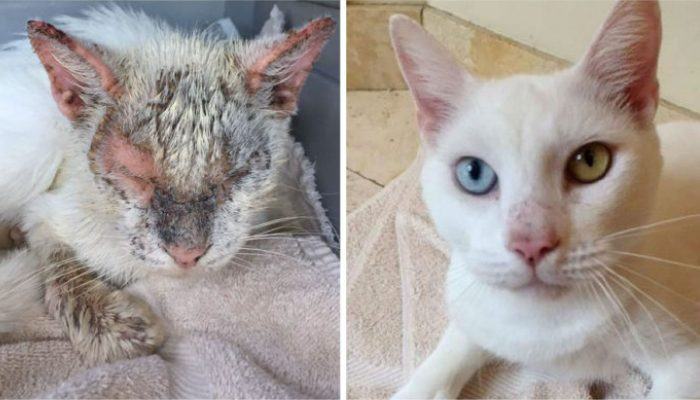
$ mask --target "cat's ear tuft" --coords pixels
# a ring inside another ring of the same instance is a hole
[[[441,44],[431,36],[417,23],[404,15],[393,15],[390,19],[390,32],[392,44],[403,76],[416,104],[419,128],[425,140],[432,142],[435,136],[455,110],[456,105],[464,94],[467,87],[473,80],[470,76]]]
[[[28,21],[27,28],[30,43],[49,76],[52,94],[61,112],[70,120],[75,120],[80,117],[86,105],[85,100],[86,95],[100,93],[114,98],[120,95],[122,90],[116,78],[110,69],[101,59],[99,54],[50,24],[42,21]]]
[[[658,104],[659,94],[659,86],[656,74],[661,41],[661,21],[659,3],[655,0],[638,1],[634,0],[620,0],[615,5],[583,60],[579,65],[587,77],[593,79],[601,95],[616,105],[632,112],[634,116],[644,123],[652,122]]]
[[[314,20],[298,30],[289,32],[280,40],[276,42],[263,53],[248,69],[246,75],[246,84],[249,92],[254,93],[258,91],[266,85],[272,85],[270,104],[271,108],[286,115],[290,115],[296,112],[298,97],[302,87],[322,49],[335,30],[336,22],[332,19],[327,17]]]

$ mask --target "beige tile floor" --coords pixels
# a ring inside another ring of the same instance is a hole
[[[388,91],[349,91],[347,97],[347,211],[351,212],[405,170],[414,158],[418,149],[419,141],[415,120],[412,101],[408,92],[404,90]]]

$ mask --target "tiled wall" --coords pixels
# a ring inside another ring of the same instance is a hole
[[[420,22],[423,5],[417,4],[392,4],[358,3],[350,2],[347,7],[347,86],[349,90],[405,89],[405,85],[395,61],[388,33],[388,20],[391,15],[399,13],[406,15]]]
[[[575,63],[586,51],[601,25],[614,5],[615,0],[578,1],[520,1],[516,0],[480,1],[429,0],[428,4],[436,9],[442,10],[515,40]],[[700,13],[700,1],[660,0],[663,29],[663,35],[658,74],[661,84],[661,97],[696,112],[700,112],[700,97],[696,94],[700,86],[700,26],[697,22],[697,17]]]
[[[355,2],[348,3],[348,90],[370,90],[405,89],[393,56],[388,37],[388,17],[395,13],[403,13],[421,22],[425,29],[436,37],[464,66],[477,75],[484,77],[501,77],[516,73],[545,73],[568,66],[570,62],[553,56],[483,28],[424,3],[406,2]],[[660,120],[684,118],[697,118],[697,114],[681,109],[668,102],[663,101],[659,116]]]

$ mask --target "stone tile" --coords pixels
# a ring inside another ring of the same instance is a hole
[[[351,213],[381,190],[383,187],[377,184],[348,169],[346,172],[346,197],[347,195],[346,210],[347,214]]]
[[[404,14],[418,21],[421,20],[422,5],[364,4],[347,6],[347,84],[348,90],[405,89],[405,85],[395,60],[388,33],[388,22],[390,15],[398,13]]]
[[[412,99],[407,91],[348,91],[347,96],[347,167],[367,178],[384,185],[404,171],[416,156],[420,141],[417,130]]]
[[[685,110],[677,108],[676,106],[667,104],[666,102],[662,102],[659,107],[655,119],[656,123],[659,124],[667,122],[685,120],[699,120],[698,116],[690,113]]]
[[[443,12],[427,7],[423,13],[423,26],[429,32],[452,53],[454,57],[473,73],[478,76],[488,78],[497,78],[519,73],[542,73],[551,72],[566,67],[568,63],[517,43]]]

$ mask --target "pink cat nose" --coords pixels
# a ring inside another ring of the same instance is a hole
[[[508,249],[516,253],[533,268],[539,263],[542,258],[555,249],[559,244],[559,238],[554,235],[546,235],[548,236],[537,237],[523,236],[512,239],[508,245]]]
[[[165,250],[173,259],[180,267],[186,268],[190,268],[196,265],[199,260],[204,254],[208,248],[202,247],[198,247],[190,248],[182,246],[176,245],[170,245],[165,247]]]

